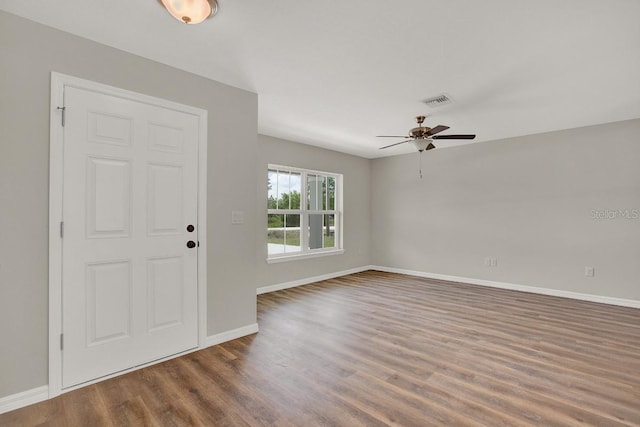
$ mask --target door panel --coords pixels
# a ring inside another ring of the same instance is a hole
[[[149,123],[149,148],[153,150],[168,152],[181,153],[183,148],[184,129],[170,126],[165,124],[153,123]]]
[[[131,146],[133,135],[133,117],[118,116],[111,114],[98,112],[88,111],[88,139],[92,142],[118,145],[123,146]]]
[[[187,248],[186,242],[192,238],[185,229],[188,224],[197,224],[197,157],[199,118],[194,115],[110,95],[72,87],[65,87],[66,123],[64,129],[64,169],[63,218],[65,225],[62,274],[64,348],[62,354],[62,387],[69,387],[196,347],[198,334],[197,315],[197,248]]]
[[[131,168],[129,160],[123,160],[88,157],[87,162],[86,197],[87,202],[86,211],[87,238],[111,237],[128,237],[131,214]]]
[[[183,225],[184,224],[182,207],[183,191],[182,177],[183,171],[181,166],[173,165],[148,164],[148,201],[147,205],[148,217],[148,233],[150,236],[163,235],[178,235],[182,233]]]
[[[87,267],[86,288],[87,327],[87,346],[93,346],[117,339],[127,338],[131,337],[131,301],[132,297],[131,268],[131,262],[127,261],[119,261],[89,264]]]
[[[182,302],[183,288],[183,261],[182,257],[174,257],[170,258],[153,259],[148,261],[149,317],[149,331],[152,332],[168,327],[174,326],[183,322],[183,306]]]

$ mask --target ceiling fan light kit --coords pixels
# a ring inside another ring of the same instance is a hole
[[[426,151],[430,150],[435,148],[435,147],[429,140],[425,139],[419,139],[412,141],[412,142],[414,146],[419,152]]]
[[[196,24],[200,23],[216,14],[218,10],[218,4],[217,0],[158,0],[174,18],[186,24]]]

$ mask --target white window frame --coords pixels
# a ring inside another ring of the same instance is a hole
[[[300,209],[267,209],[267,219],[270,214],[287,215],[300,215],[300,245],[301,249],[299,252],[276,254],[269,254],[267,249],[267,263],[273,263],[332,255],[344,254],[343,243],[343,214],[342,210],[343,202],[342,194],[343,186],[343,175],[341,174],[273,164],[268,164],[267,177],[270,169],[284,172],[297,173],[301,174],[301,182]],[[335,179],[335,197],[333,210],[324,209],[307,209],[307,175],[319,175],[329,177]],[[330,214],[335,215],[334,224],[335,224],[334,237],[335,247],[329,248],[308,249],[309,244],[307,234],[309,214]]]

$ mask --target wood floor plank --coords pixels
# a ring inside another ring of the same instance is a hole
[[[61,395],[57,398],[0,415],[1,426],[356,426],[564,426],[587,425],[610,426],[640,426],[640,309],[636,309],[373,271],[369,271],[258,296],[258,320],[261,333],[229,342]]]

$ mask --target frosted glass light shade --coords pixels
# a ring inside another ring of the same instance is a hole
[[[424,151],[427,147],[429,143],[429,141],[425,139],[418,139],[413,141],[414,146],[415,146],[418,151]]]
[[[188,24],[198,24],[216,13],[218,8],[217,0],[161,0],[161,2],[170,14],[178,20]]]

